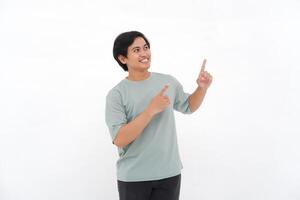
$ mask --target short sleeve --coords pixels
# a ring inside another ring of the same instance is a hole
[[[189,101],[188,99],[190,95],[189,93],[184,92],[183,88],[181,84],[177,79],[173,77],[173,78],[175,82],[175,91],[174,106],[173,104],[174,109],[182,113],[186,114],[190,114],[192,113],[189,106]]]
[[[112,90],[107,94],[106,98],[105,115],[105,117],[106,123],[108,127],[111,137],[111,138],[113,142],[119,130],[123,125],[127,123],[127,120],[125,112],[124,105],[123,106],[122,101],[121,94],[116,90]]]

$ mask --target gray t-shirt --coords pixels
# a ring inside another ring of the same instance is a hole
[[[169,89],[163,94],[168,96],[170,100],[170,105],[163,111],[155,115],[143,131],[133,142],[122,148],[118,148],[119,158],[117,162],[117,180],[130,182],[135,181],[143,181],[156,180],[166,178],[180,174],[182,166],[178,149],[175,120],[173,109],[186,114],[191,113],[188,101],[189,94],[184,92],[181,84],[173,76],[154,72],[150,72],[150,76],[146,79],[141,81],[132,81],[125,78],[109,91],[106,97],[106,102],[105,119],[112,139],[113,141],[120,127],[131,121],[146,109],[153,97],[159,93],[163,89],[164,85],[169,84]]]

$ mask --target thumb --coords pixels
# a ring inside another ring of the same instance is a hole
[[[165,85],[163,89],[160,91],[159,95],[163,96],[164,94],[167,90],[169,86],[168,84],[166,85]]]

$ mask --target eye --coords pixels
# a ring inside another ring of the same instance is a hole
[[[139,52],[139,49],[137,48],[135,49],[134,50],[135,53]]]

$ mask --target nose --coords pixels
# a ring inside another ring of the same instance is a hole
[[[148,55],[148,51],[143,49],[140,51],[140,56],[142,56],[143,57]]]

